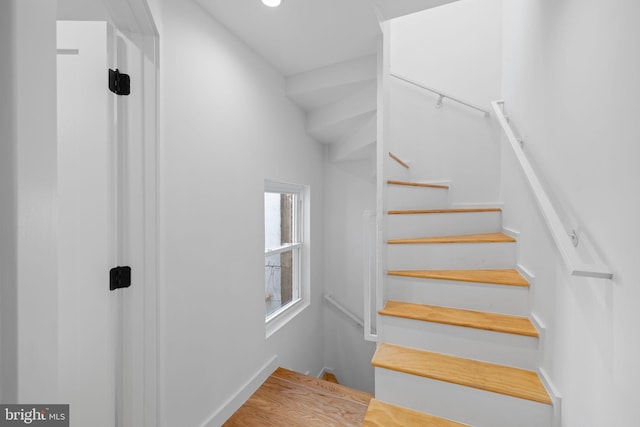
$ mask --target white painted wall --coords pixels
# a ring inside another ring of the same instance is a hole
[[[370,174],[371,166],[369,161],[333,162],[326,160],[324,165],[325,175],[325,204],[324,208],[325,224],[325,291],[361,319],[364,319],[363,286],[363,211],[368,210],[375,211],[375,178]],[[362,328],[349,319],[331,305],[325,303],[324,316],[324,358],[325,366],[333,370],[341,384],[374,393],[374,370],[370,364],[375,348],[375,343],[364,341]]]
[[[161,424],[165,426],[200,425],[212,417],[226,401],[276,354],[279,365],[303,372],[318,372],[322,366],[323,171],[321,146],[306,135],[304,115],[285,96],[285,80],[279,73],[191,1],[165,0],[160,15],[161,64],[160,267],[159,299]],[[265,338],[264,309],[264,239],[263,196],[265,178],[310,185],[311,304],[300,315],[269,338]]]
[[[9,219],[0,220],[2,227],[13,223],[13,230],[9,232],[8,242],[2,244],[2,251],[8,250],[8,276],[2,279],[3,327],[2,331],[3,381],[9,377],[8,391],[2,398],[22,402],[57,402],[57,316],[56,219],[55,215],[56,201],[56,30],[55,26],[56,2],[37,0],[3,2],[2,20],[10,19],[14,22],[5,30],[14,34],[0,43],[5,50],[12,44],[13,53],[2,57],[2,62],[11,66],[13,71],[2,85],[9,85],[8,96],[9,106],[1,109],[12,113],[13,125],[1,131],[10,134],[8,141],[3,137],[2,170],[7,164],[9,174],[14,174],[14,181],[3,184],[2,205],[6,196],[10,203],[2,209],[10,209]],[[4,303],[11,305],[7,314],[11,323],[5,323]],[[5,150],[12,152],[8,158],[4,158]],[[15,193],[6,192],[9,185]]]
[[[0,73],[3,77],[0,81],[0,91],[3,95],[0,101],[0,295],[0,402],[17,401],[17,332],[16,328],[17,304],[17,195],[15,161],[16,155],[15,116],[15,93],[13,87],[16,77],[14,71],[15,52],[14,39],[15,35],[14,20],[15,6],[13,1],[0,2],[0,59]]]
[[[392,20],[390,26],[391,48],[391,71],[471,103],[490,109],[490,102],[501,96],[501,0],[464,0]],[[412,162],[412,178],[428,180],[452,180],[454,187],[452,198],[453,203],[481,203],[498,201],[499,175],[499,145],[495,123],[478,112],[446,99],[442,108],[435,108],[438,96],[391,77],[389,149],[403,159]]]
[[[504,96],[508,113],[515,127],[525,140],[525,150],[555,200],[561,201],[567,216],[573,216],[583,232],[597,245],[605,261],[614,271],[614,281],[569,277],[507,151],[503,153],[502,192],[505,202],[504,224],[521,230],[521,262],[536,275],[533,305],[547,327],[543,364],[563,397],[563,427],[637,426],[640,341],[637,329],[640,319],[637,304],[640,298],[637,275],[640,199],[636,184],[640,181],[637,119],[640,115],[640,28],[637,24],[640,4],[632,0],[614,2],[566,0],[552,2],[524,1],[504,3]]]

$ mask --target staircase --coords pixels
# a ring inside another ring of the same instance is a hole
[[[375,399],[410,417],[424,414],[441,418],[443,423],[453,422],[480,427],[551,427],[555,419],[552,399],[537,371],[541,326],[532,322],[529,305],[529,281],[517,270],[516,239],[502,231],[501,208],[449,208],[448,185],[423,183],[408,179],[406,164],[399,168],[398,157],[391,156],[388,161],[394,164],[400,178],[387,181],[386,256],[385,304],[378,317],[378,347],[372,360],[375,371]],[[386,412],[372,403],[367,417]],[[437,424],[404,423],[401,425],[441,425]]]

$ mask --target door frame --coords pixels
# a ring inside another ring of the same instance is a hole
[[[124,427],[154,427],[160,424],[159,414],[158,371],[158,220],[158,157],[159,123],[159,33],[148,4],[147,0],[102,0],[111,18],[110,23],[116,31],[135,41],[140,50],[138,61],[135,68],[140,75],[132,77],[132,90],[141,93],[141,101],[128,110],[127,124],[133,132],[142,136],[142,193],[142,229],[137,234],[142,236],[141,242],[137,242],[138,253],[136,265],[130,265],[133,269],[131,289],[120,290],[119,301],[122,319],[120,326],[121,339],[124,344],[124,356],[120,372],[116,372],[122,382],[119,388],[122,395],[118,396],[116,425]],[[113,142],[118,138],[117,131],[112,137]]]

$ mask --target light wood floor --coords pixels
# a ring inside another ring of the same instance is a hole
[[[321,380],[281,368],[278,368],[249,399],[224,425],[225,427],[302,426],[308,427],[321,426],[361,426],[363,422],[372,395],[337,384]]]

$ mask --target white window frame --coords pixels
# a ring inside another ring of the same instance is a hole
[[[294,211],[293,239],[296,243],[284,245],[274,248],[265,248],[265,258],[274,255],[291,250],[293,250],[293,278],[292,301],[265,317],[266,336],[269,337],[294,318],[310,304],[309,256],[308,231],[308,196],[309,190],[307,186],[280,182],[265,179],[265,193],[282,193],[295,194],[297,202]]]

